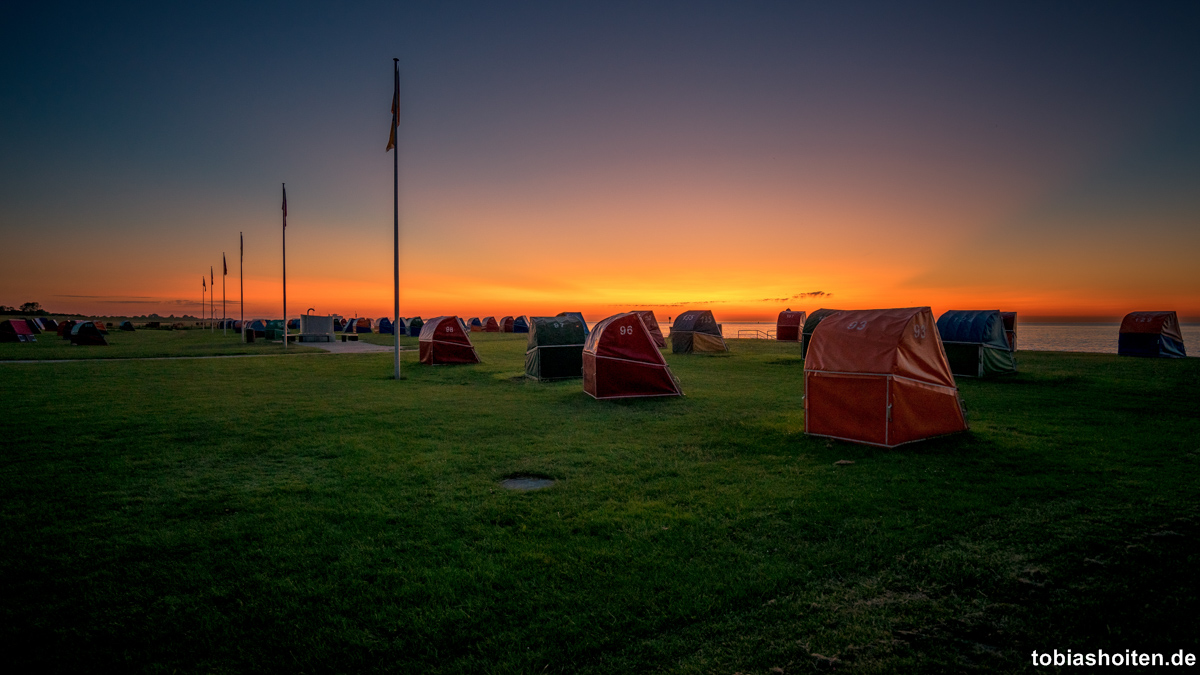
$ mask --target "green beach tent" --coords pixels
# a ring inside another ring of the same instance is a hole
[[[842,310],[821,308],[808,315],[804,323],[802,331],[802,344],[801,346],[802,358],[806,358],[808,349],[814,332],[819,324],[825,319]]]
[[[582,354],[587,335],[587,330],[583,321],[572,317],[557,316],[559,317],[532,317],[527,343],[525,376],[541,381],[582,377]]]

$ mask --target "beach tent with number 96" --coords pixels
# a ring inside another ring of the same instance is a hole
[[[468,334],[458,316],[441,316],[424,323],[419,338],[419,348],[420,362],[431,365],[444,364],[469,364],[481,362]]]
[[[917,308],[843,311],[826,317],[815,329],[805,363],[805,430],[807,434],[891,448],[906,443],[962,431],[968,428],[959,396],[931,309]]]
[[[629,312],[606,318],[593,327],[585,344],[582,357],[583,364],[584,392],[598,399],[663,396],[682,396],[680,387],[642,319],[637,313]]]

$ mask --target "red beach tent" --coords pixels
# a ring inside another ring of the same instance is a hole
[[[494,316],[487,316],[482,319],[483,332],[501,332],[500,326]]]
[[[808,434],[885,447],[895,447],[902,444],[961,431],[968,428],[950,367],[930,307],[843,311],[824,319],[815,329],[805,363],[805,430]]]
[[[480,359],[468,335],[457,316],[440,316],[432,319],[424,323],[419,336],[419,350],[420,362],[431,365],[442,364],[466,364],[479,363]]]
[[[512,316],[506,316],[499,320],[500,331],[503,332],[509,333],[513,332],[514,320]]]
[[[1118,344],[1118,355],[1127,356],[1181,358],[1187,356],[1179,321],[1175,311],[1141,311],[1129,313],[1125,316],[1119,329]]]
[[[681,396],[682,392],[644,322],[638,313],[628,312],[606,318],[592,328],[583,349],[583,368],[584,392],[597,399],[662,396]]]
[[[662,348],[666,348],[666,341],[659,324],[652,310],[638,311],[633,312],[638,314],[645,324],[656,346]]]
[[[0,322],[0,342],[32,342],[37,341],[25,320],[14,319]]]
[[[776,331],[776,337],[777,341],[782,341],[799,342],[803,326],[806,320],[806,313],[802,311],[794,312],[789,308],[779,313],[777,320]]]

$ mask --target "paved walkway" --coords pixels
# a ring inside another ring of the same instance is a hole
[[[303,346],[310,346],[319,348],[335,354],[354,353],[366,353],[393,352],[394,346],[382,346],[360,341],[344,342],[337,341],[328,343],[316,342],[309,342],[303,343]],[[413,350],[402,347],[400,351],[413,351]]]
[[[319,356],[320,354],[308,352],[299,354],[287,354],[283,353],[193,356],[95,358],[87,359],[40,359],[18,360],[0,360],[0,364],[42,364],[57,363],[143,361],[152,360],[183,360],[249,358],[295,356]],[[330,343],[304,343],[304,346],[312,346],[334,354],[354,354],[392,352],[393,347],[376,345],[363,342],[334,342]],[[400,347],[402,352],[418,351],[413,348]]]

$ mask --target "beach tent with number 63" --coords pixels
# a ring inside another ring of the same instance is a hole
[[[1143,311],[1130,313],[1125,316],[1119,329],[1118,346],[1118,355],[1148,357],[1181,358],[1186,356],[1183,338],[1176,311]]]
[[[806,318],[806,313],[802,311],[792,311],[788,308],[778,314],[776,329],[776,341],[800,342],[801,334]]]
[[[593,327],[585,344],[582,357],[583,365],[584,391],[597,399],[668,396],[682,396],[682,390],[638,313],[628,312],[606,318]]]
[[[670,335],[673,353],[713,352],[729,351],[721,333],[721,329],[710,310],[689,310],[678,316],[671,328]]]
[[[481,362],[468,334],[457,316],[441,316],[424,323],[419,338],[420,362],[431,365],[444,364],[471,364]]]
[[[815,329],[805,364],[805,430],[807,434],[891,448],[902,444],[966,430],[967,424],[955,382],[930,307],[843,311],[825,318]]]

